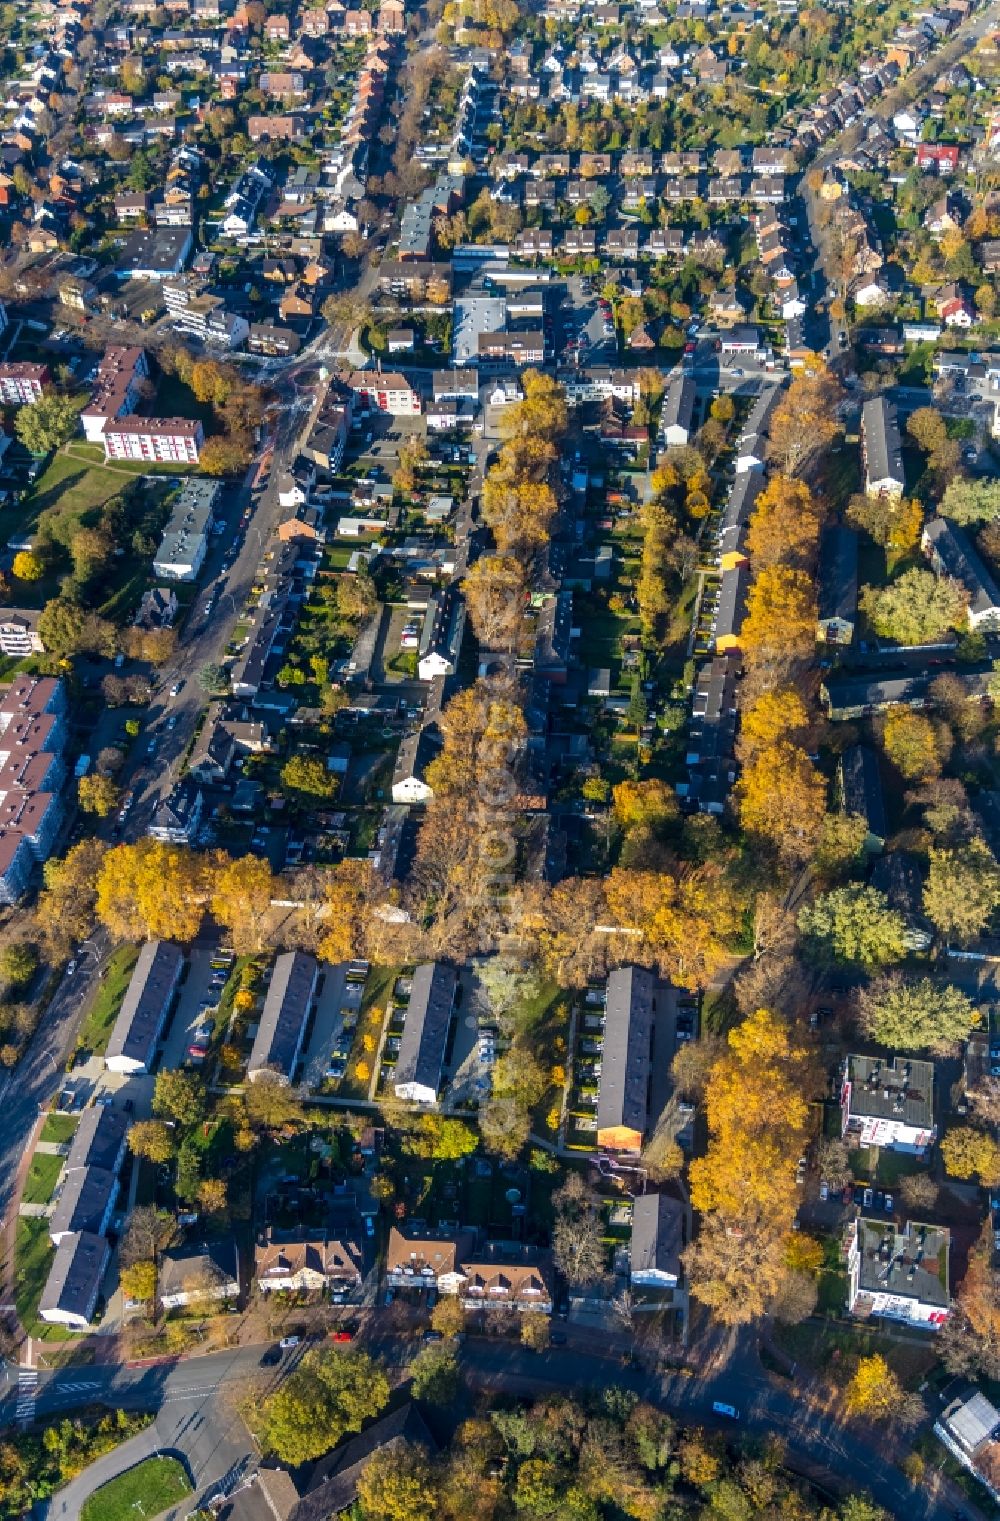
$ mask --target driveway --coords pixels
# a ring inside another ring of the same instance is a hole
[[[321,1084],[337,1039],[344,1024],[343,1009],[347,964],[336,964],[326,969],[324,986],[318,998],[311,1035],[303,1057],[301,1080],[309,1090],[317,1089]]]
[[[210,996],[211,962],[217,951],[216,945],[197,946],[190,952],[188,973],[180,988],[178,1001],[162,1047],[161,1070],[175,1069],[183,1064],[193,1031],[199,1022],[198,1009],[201,1002]]]

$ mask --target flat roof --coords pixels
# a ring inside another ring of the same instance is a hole
[[[862,1218],[857,1219],[857,1245],[859,1260],[857,1281],[859,1290],[872,1295],[885,1294],[918,1300],[922,1303],[947,1308],[950,1303],[948,1283],[948,1260],[950,1236],[946,1229],[914,1222],[899,1227],[894,1223]]]
[[[892,1120],[930,1131],[934,1125],[933,1097],[934,1079],[934,1062],[913,1058],[848,1055],[846,1065],[846,1077],[851,1086],[849,1113],[853,1116]]]

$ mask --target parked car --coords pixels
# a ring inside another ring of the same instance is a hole
[[[302,1337],[298,1335],[290,1335],[280,1339],[279,1346],[282,1351],[297,1348],[302,1342]]]

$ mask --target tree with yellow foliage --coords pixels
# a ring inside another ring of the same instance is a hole
[[[488,650],[512,650],[516,644],[524,612],[526,593],[525,573],[519,561],[512,555],[479,557],[466,573],[462,587],[472,626],[480,646]]]
[[[568,409],[565,390],[558,382],[542,371],[527,370],[522,374],[521,381],[524,397],[522,401],[504,409],[500,425],[502,433],[508,438],[530,436],[557,443],[568,430]]]
[[[843,391],[836,377],[817,355],[810,355],[793,379],[773,412],[770,433],[771,452],[785,475],[797,475],[811,457],[830,443],[838,431],[837,410]]]
[[[816,639],[817,611],[814,585],[811,577],[803,571],[780,565],[766,567],[754,581],[748,595],[746,617],[742,626],[741,641],[746,657],[751,664],[781,663],[804,657],[812,651]]]
[[[781,1018],[762,1008],[730,1032],[726,1046],[710,1070],[704,1100],[709,1133],[707,1153],[690,1164],[691,1203],[704,1216],[698,1239],[685,1255],[694,1294],[728,1325],[742,1323],[760,1316],[786,1276],[788,1241],[796,1208],[795,1167],[807,1139],[810,1096],[817,1082],[811,1055]]]
[[[613,809],[617,822],[626,830],[642,827],[658,828],[676,818],[680,810],[674,790],[663,779],[651,778],[642,781],[625,780],[615,785],[612,790]]]
[[[755,569],[782,562],[809,568],[813,563],[818,545],[822,519],[820,507],[805,482],[775,474],[756,500],[747,533],[747,547]]]
[[[160,938],[184,942],[195,938],[203,920],[205,898],[202,863],[190,849],[145,837],[133,844],[121,844],[107,853],[99,866],[96,883],[96,914],[115,940],[134,942]]]
[[[317,953],[320,958],[331,963],[348,962],[364,953],[367,921],[378,881],[370,861],[346,857],[327,874],[323,918]]]
[[[825,783],[806,753],[799,747],[783,741],[759,750],[745,767],[735,792],[742,825],[747,834],[774,848],[782,859],[790,863],[803,861],[810,855],[818,839],[825,813]]]
[[[922,1403],[917,1397],[909,1395],[881,1353],[860,1357],[857,1367],[845,1393],[845,1408],[850,1416],[878,1421],[892,1419],[895,1424],[905,1429],[917,1422],[922,1412]]]
[[[890,710],[882,724],[882,743],[886,756],[907,781],[929,780],[940,775],[943,763],[947,759],[951,746],[951,737],[946,725],[935,721],[927,715],[904,708]]]
[[[620,954],[653,959],[667,975],[682,986],[694,989],[705,986],[729,955],[729,945],[740,927],[744,902],[722,870],[712,863],[673,874],[615,868],[605,882],[605,897],[610,921],[621,931],[637,931],[633,941],[626,940]]]
[[[783,686],[764,692],[745,708],[741,719],[738,749],[740,758],[745,765],[758,753],[781,742],[797,742],[809,727],[809,712],[803,699],[794,687]]]
[[[265,926],[274,892],[274,880],[268,861],[248,855],[233,860],[220,851],[212,862],[211,879],[211,908],[215,919],[230,931],[234,948],[242,955],[262,950],[266,942]]]

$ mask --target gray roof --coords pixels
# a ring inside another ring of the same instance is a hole
[[[877,755],[871,747],[866,745],[854,745],[845,750],[841,762],[841,778],[844,813],[860,815],[866,821],[869,833],[881,841],[885,840],[888,828]]]
[[[954,1437],[967,1452],[972,1453],[994,1434],[1000,1424],[1000,1413],[983,1393],[977,1391],[944,1418],[947,1426]]]
[[[901,1228],[894,1223],[860,1218],[857,1222],[859,1259],[858,1270],[858,1289],[867,1294],[889,1294],[947,1308],[950,1302],[948,1286],[948,1259],[950,1239],[947,1229],[910,1222]]]
[[[756,499],[764,485],[764,475],[753,470],[737,474],[722,513],[719,537],[720,550],[723,554],[735,551],[738,547],[741,532],[747,525]]]
[[[348,1509],[356,1499],[358,1482],[373,1452],[398,1443],[421,1447],[434,1454],[436,1445],[415,1404],[410,1401],[381,1418],[318,1463],[308,1479],[307,1492],[293,1512],[292,1521],[326,1521]]]
[[[926,524],[923,533],[925,543],[929,545],[945,574],[957,580],[969,594],[971,612],[978,617],[1000,608],[1000,591],[987,568],[961,528],[947,518],[935,517]]]
[[[744,562],[732,568],[726,569],[721,576],[719,602],[715,623],[715,638],[738,638],[744,621],[750,578],[749,566]]]
[[[49,1222],[49,1232],[53,1238],[68,1232],[88,1231],[99,1232],[104,1228],[106,1211],[117,1190],[117,1178],[114,1173],[95,1167],[75,1167],[65,1172],[59,1198]]]
[[[57,1247],[53,1263],[39,1302],[39,1313],[56,1310],[88,1317],[102,1281],[109,1254],[108,1243],[104,1237],[88,1232],[67,1235]]]
[[[290,1078],[300,1047],[318,972],[317,961],[310,955],[299,951],[280,954],[275,964],[248,1065],[249,1073],[274,1067]]]
[[[667,1194],[644,1194],[635,1199],[633,1205],[630,1263],[632,1273],[655,1270],[681,1277],[680,1254],[684,1245],[684,1229],[685,1209],[680,1201]]]
[[[70,1146],[66,1164],[69,1169],[91,1167],[113,1172],[117,1171],[129,1123],[123,1112],[106,1105],[95,1105],[84,1110]]]
[[[608,977],[605,1024],[597,1118],[597,1132],[622,1126],[641,1132],[645,1130],[648,1113],[648,1095],[654,1012],[653,1007],[654,976],[652,972],[642,967],[627,966],[614,969]]]
[[[164,1252],[160,1258],[158,1272],[158,1294],[162,1297],[182,1292],[194,1283],[208,1287],[224,1285],[238,1280],[238,1262],[235,1241],[231,1238],[220,1238],[207,1243],[186,1244]]]
[[[818,614],[820,624],[834,618],[853,623],[857,613],[858,589],[858,536],[853,530],[835,523],[824,531],[821,541],[818,581]]]
[[[661,427],[679,426],[690,433],[696,397],[696,389],[693,377],[689,375],[680,375],[673,379],[664,398],[661,416]]]
[[[213,509],[221,489],[221,482],[202,478],[191,478],[185,483],[177,497],[154,559],[156,565],[182,565],[188,563],[206,537],[212,520]]]
[[[852,1117],[894,1120],[931,1131],[934,1127],[933,1089],[934,1085],[934,1063],[926,1060],[851,1055],[847,1057],[846,1076],[851,1085],[849,1112]]]
[[[413,975],[410,994],[393,1081],[397,1087],[403,1083],[417,1083],[436,1091],[440,1084],[447,1038],[454,1001],[457,979],[454,968],[437,961],[418,965]]]
[[[165,941],[149,941],[143,946],[124,997],[106,1052],[106,1059],[122,1056],[147,1066],[151,1061],[165,1014],[166,1007],[183,965],[183,954],[177,946]]]
[[[904,479],[900,438],[895,407],[883,395],[869,399],[864,405],[862,411],[862,431],[864,442],[867,478],[876,483],[886,480],[898,481],[902,486]]]

